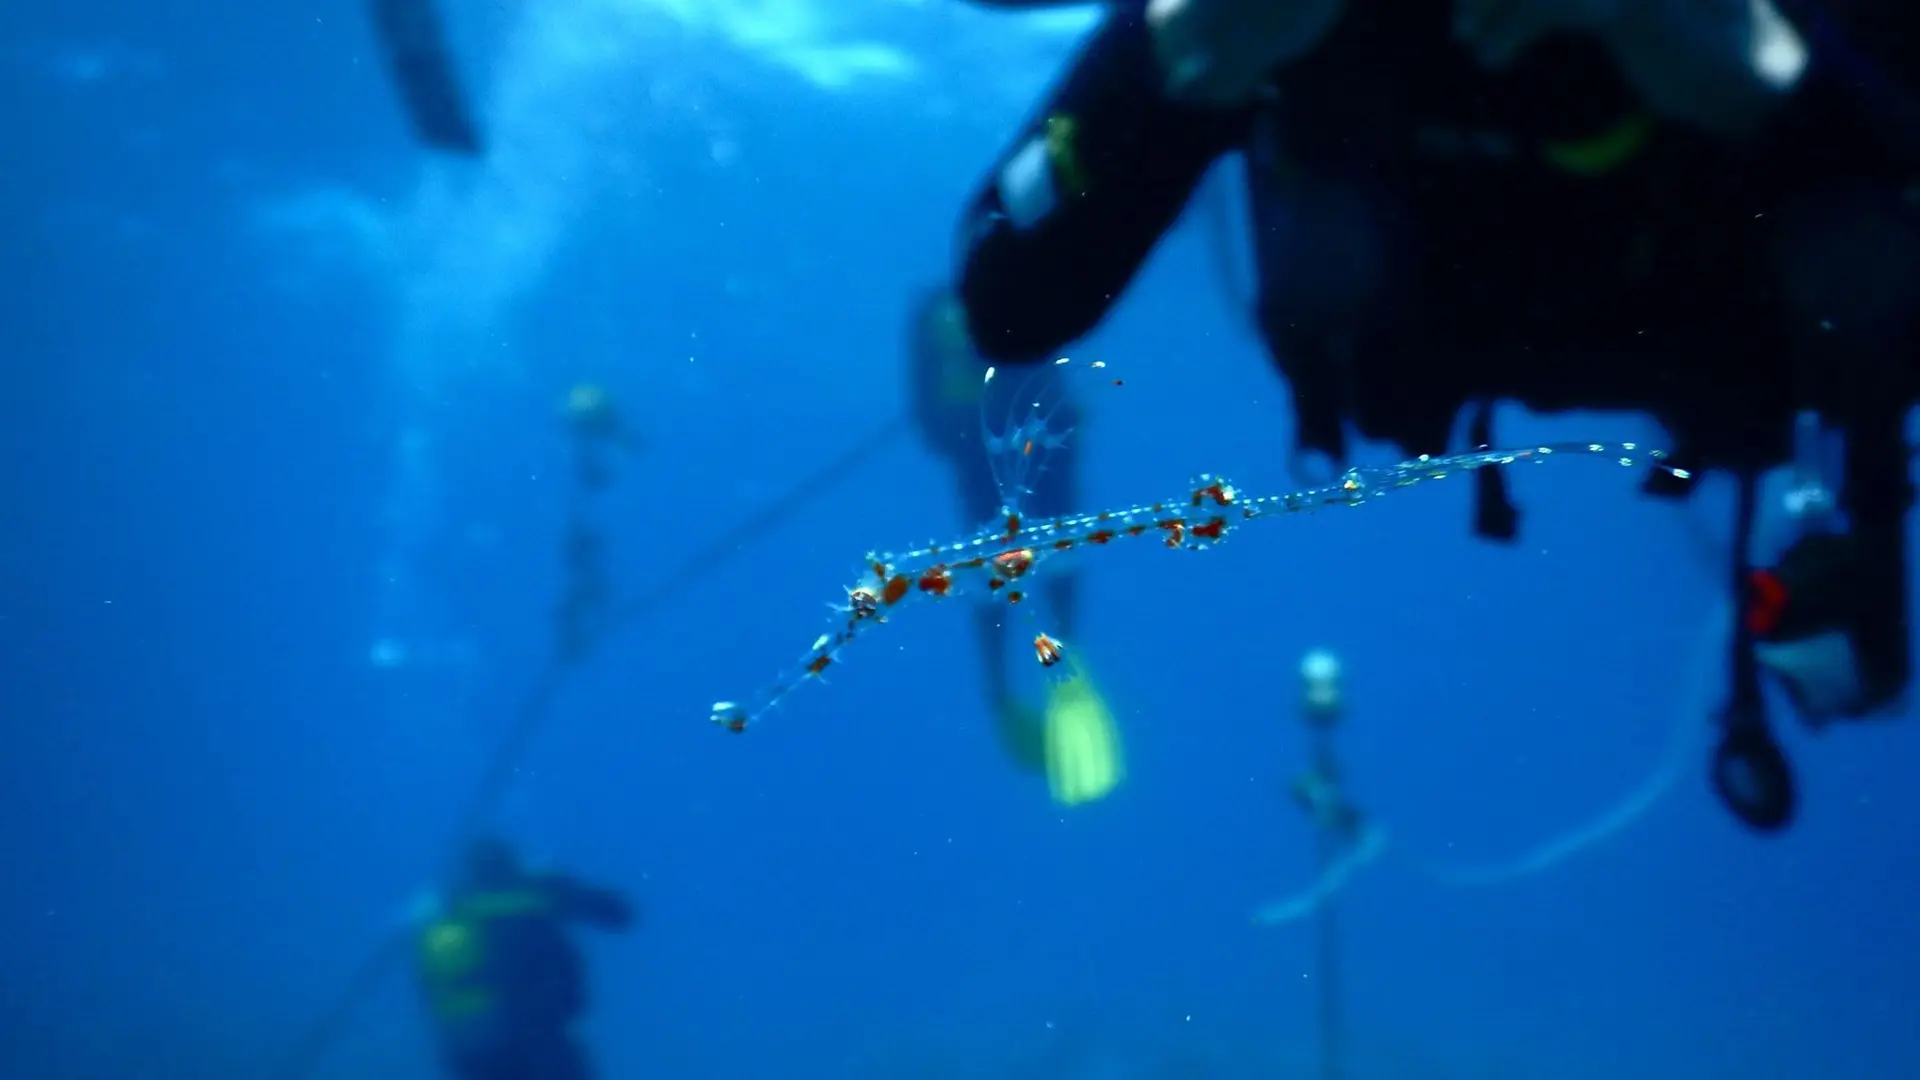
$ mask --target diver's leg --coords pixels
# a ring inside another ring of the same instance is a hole
[[[528,1080],[527,1072],[518,1058],[509,1053],[496,1052],[488,1054],[466,1055],[446,1058],[447,1074],[455,1080]]]
[[[1046,609],[1055,624],[1048,630],[1071,644],[1077,633],[1077,598],[1079,590],[1076,575],[1069,570],[1053,573],[1044,588],[1048,603]]]
[[[1085,509],[1078,504],[1078,476],[1081,457],[1086,451],[1080,440],[1079,428],[1082,422],[1080,403],[1070,396],[1062,400],[1054,418],[1062,434],[1071,433],[1065,444],[1053,451],[1047,466],[1034,479],[1025,510],[1032,519],[1062,518]],[[1038,629],[1072,644],[1077,632],[1077,587],[1074,563],[1068,562],[1060,566],[1045,565],[1040,572],[1044,578],[1037,591],[1044,602],[1036,613],[1043,623]]]
[[[1012,699],[1005,641],[1005,618],[1007,613],[1000,604],[989,601],[976,603],[974,615],[974,633],[982,664],[983,682],[989,702],[996,710],[1004,708]]]
[[[594,1072],[586,1055],[576,1039],[570,1036],[562,1036],[551,1048],[539,1080],[592,1080]]]
[[[1905,691],[1911,680],[1911,638],[1906,543],[1906,516],[1912,500],[1905,440],[1905,408],[1893,408],[1891,398],[1883,406],[1854,417],[1849,435],[1849,449],[1842,498],[1851,513],[1864,587],[1856,642],[1868,709],[1877,709]]]
[[[984,672],[983,679],[997,738],[1006,757],[1017,766],[1027,771],[1042,772],[1046,769],[1045,721],[1044,712],[1023,705],[1013,692],[1006,639],[1008,632],[1006,623],[1012,614],[1002,603],[982,602],[976,608],[973,628],[981,653]]]
[[[1162,234],[1178,217],[1206,170],[1245,136],[1246,113],[1193,108],[1164,99],[1147,30],[1138,11],[1111,11],[1075,59],[1072,66],[991,173],[963,219],[960,240],[964,260],[958,290],[974,345],[990,362],[1037,362],[1091,330],[1125,289]]]
[[[565,1031],[549,1031],[527,1037],[513,1048],[512,1053],[495,1058],[489,1069],[481,1073],[463,1074],[463,1080],[469,1076],[474,1080],[591,1080],[593,1073],[587,1058],[577,1040]]]
[[[444,1074],[452,1080],[486,1080],[486,1074],[479,1064],[469,1058],[450,1052],[443,1052],[440,1056]]]
[[[1920,361],[1920,213],[1891,191],[1847,190],[1804,200],[1783,217],[1776,255],[1791,326],[1796,369],[1808,383],[1801,391],[1847,430],[1846,463],[1839,497],[1849,517],[1859,577],[1853,604],[1854,642],[1867,709],[1881,705],[1905,689],[1911,677],[1905,522],[1914,499],[1904,424],[1920,383],[1913,366]]]
[[[518,1046],[497,1028],[489,1027],[485,1029],[468,1029],[455,1034],[442,1045],[440,1054],[446,1074],[454,1080],[517,1080],[520,1074]]]

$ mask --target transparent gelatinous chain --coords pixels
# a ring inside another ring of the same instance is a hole
[[[1016,605],[1026,596],[1025,580],[1048,559],[1068,551],[1105,546],[1128,538],[1151,537],[1168,548],[1196,550],[1216,545],[1244,521],[1309,512],[1332,506],[1357,506],[1399,490],[1457,474],[1524,463],[1543,463],[1554,457],[1599,457],[1627,466],[1650,464],[1684,476],[1665,462],[1665,454],[1629,443],[1559,443],[1555,444],[1422,457],[1392,465],[1349,469],[1336,484],[1296,492],[1250,497],[1222,477],[1202,474],[1181,497],[1130,508],[1028,521],[1010,511],[998,527],[952,544],[937,544],[893,554],[870,554],[858,579],[846,589],[846,603],[836,605],[837,626],[819,637],[797,666],[770,686],[751,707],[729,700],[714,704],[710,719],[734,732],[743,731],[799,686],[826,673],[847,645],[909,602],[980,592]],[[1041,663],[1050,664],[1048,645],[1059,646],[1043,636],[1036,644]]]

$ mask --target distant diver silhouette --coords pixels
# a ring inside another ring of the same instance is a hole
[[[440,14],[432,0],[370,0],[372,22],[391,75],[417,137],[432,149],[477,158],[485,153],[485,145],[470,104],[457,77]]]
[[[880,423],[851,446],[786,489],[786,494],[717,536],[653,585],[623,604],[610,605],[602,598],[608,586],[598,556],[605,545],[584,521],[584,502],[611,481],[607,469],[607,426],[581,423],[583,397],[593,398],[593,416],[616,416],[603,389],[575,386],[560,417],[575,441],[577,490],[561,548],[568,570],[557,610],[554,651],[514,709],[456,823],[443,876],[453,873],[462,853],[485,834],[535,737],[552,715],[555,696],[575,666],[609,638],[648,615],[737,554],[783,520],[846,480],[910,427],[904,412]],[[388,929],[351,974],[341,990],[292,1045],[272,1075],[279,1080],[300,1080],[310,1074],[345,1032],[361,1004],[374,994],[410,954],[412,924],[404,922]],[[631,434],[622,424],[618,433],[623,445],[632,446]]]

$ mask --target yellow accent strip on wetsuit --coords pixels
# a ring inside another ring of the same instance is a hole
[[[1596,176],[1615,170],[1638,156],[1644,149],[1652,136],[1654,124],[1651,118],[1643,114],[1633,114],[1601,134],[1587,138],[1540,143],[1539,150],[1546,162],[1563,171],[1582,176]]]
[[[476,1017],[489,1011],[495,1003],[494,990],[479,979],[483,962],[484,942],[481,932],[469,922],[451,918],[435,922],[422,933],[419,944],[420,967],[433,1013],[445,1023]]]

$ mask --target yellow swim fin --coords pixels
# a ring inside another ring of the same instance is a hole
[[[1046,769],[1051,796],[1060,805],[1073,806],[1098,801],[1113,791],[1125,777],[1124,757],[1117,727],[1108,705],[1084,670],[1069,659],[1067,676],[1049,684],[1044,720],[1044,744]]]

